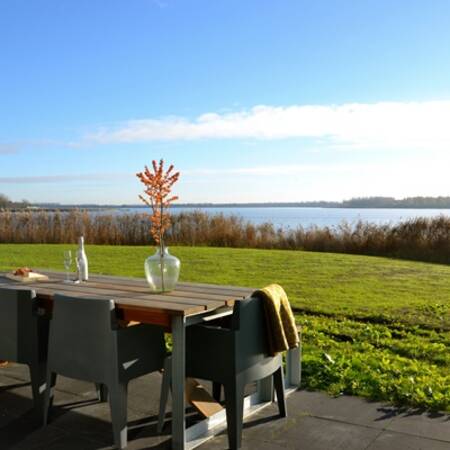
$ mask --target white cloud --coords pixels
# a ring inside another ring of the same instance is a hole
[[[125,180],[132,177],[132,174],[122,173],[92,173],[90,174],[69,174],[53,175],[31,176],[20,176],[0,177],[0,184],[30,184],[53,183],[91,182],[108,181],[112,183],[118,180]]]
[[[19,145],[15,144],[6,144],[0,143],[0,155],[8,154],[6,155],[12,154],[16,154],[19,150]]]
[[[351,164],[347,165],[343,164],[332,165],[288,165],[260,166],[224,169],[213,169],[203,168],[191,170],[182,170],[182,179],[186,178],[198,180],[201,177],[206,177],[204,181],[210,182],[209,176],[261,176],[291,175],[300,174],[321,172],[319,173],[345,172],[364,169],[370,167],[365,165]],[[14,176],[0,177],[0,184],[23,184],[62,183],[85,182],[91,185],[100,182],[108,181],[113,182],[131,180],[136,180],[136,173],[126,172],[120,173],[97,173],[75,174],[38,175],[30,176]]]
[[[230,175],[241,176],[260,176],[264,177],[269,176],[284,176],[311,173],[334,173],[349,172],[368,169],[380,168],[382,166],[362,164],[312,164],[298,165],[295,164],[291,165],[258,166],[226,169],[206,169],[186,170],[181,172],[183,176],[226,176]]]
[[[450,115],[450,101],[430,101],[426,102],[384,102],[368,104],[358,103],[335,105],[297,105],[284,107],[266,106],[256,106],[248,110],[230,113],[205,113],[192,120],[182,117],[171,117],[151,119],[133,120],[120,124],[116,127],[102,128],[86,136],[87,141],[99,143],[125,143],[155,141],[212,139],[252,139],[271,140],[291,138],[311,138],[325,140],[330,144],[356,147],[411,148],[441,148],[450,146],[450,127],[447,122]]]

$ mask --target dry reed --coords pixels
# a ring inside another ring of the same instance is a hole
[[[450,263],[450,218],[443,216],[432,218],[418,218],[392,225],[380,225],[360,221],[354,224],[344,222],[334,227],[316,227],[289,229],[277,229],[270,223],[255,225],[237,216],[226,216],[222,214],[210,215],[202,211],[174,214],[171,227],[166,232],[167,244],[176,245],[230,247],[299,250],[388,256],[409,259],[443,263]],[[78,235],[84,235],[87,243],[105,245],[148,245],[155,244],[149,232],[148,214],[117,215],[105,214],[94,214],[87,211],[75,210],[70,212],[21,211],[13,212],[0,210],[0,243],[76,243]]]

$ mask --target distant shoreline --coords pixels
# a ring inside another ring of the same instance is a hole
[[[450,205],[446,206],[429,205],[419,205],[403,206],[405,205],[379,206],[369,205],[365,206],[361,205],[357,206],[341,205],[308,205],[292,203],[281,203],[277,204],[263,203],[250,203],[242,204],[239,203],[235,204],[178,204],[170,206],[172,210],[187,208],[193,209],[198,208],[198,209],[237,208],[293,208],[316,209],[400,209],[408,210],[409,209],[421,209],[425,210],[429,209],[444,210],[450,209]],[[75,210],[100,211],[111,210],[141,209],[145,211],[148,207],[140,205],[57,205],[59,206],[31,205],[33,206],[18,208],[0,208],[0,211],[9,211],[13,212],[26,211],[30,211],[69,212]]]
[[[356,197],[340,201],[327,201],[323,200],[313,201],[279,202],[230,202],[214,203],[210,202],[182,203],[176,203],[171,206],[175,209],[182,208],[197,209],[220,208],[313,208],[354,209],[450,209],[450,196],[425,197],[425,196],[408,197],[400,199],[389,197],[374,196],[372,197]],[[145,209],[148,207],[142,203],[134,204],[98,204],[92,203],[70,204],[51,202],[38,202],[32,203],[25,200],[19,203],[11,201],[5,196],[0,193],[0,210],[35,210],[60,211],[65,210],[82,209],[86,210],[125,209]]]

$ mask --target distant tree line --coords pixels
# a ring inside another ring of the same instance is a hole
[[[354,198],[342,202],[340,207],[349,208],[436,208],[440,209],[445,208],[450,208],[450,197],[409,197],[402,199],[396,199],[392,197],[378,197]]]
[[[341,202],[325,201],[310,201],[300,202],[278,203],[274,202],[264,203],[235,203],[215,204],[209,203],[183,204],[174,205],[174,207],[187,207],[185,206],[202,208],[213,207],[305,207],[340,208],[429,208],[450,209],[450,197],[409,197],[402,199],[396,199],[393,197],[384,197],[379,196],[375,197],[362,197],[352,198]]]
[[[20,202],[14,202],[9,199],[6,195],[0,193],[0,209],[7,209],[16,208],[16,209],[29,207],[30,205],[29,201],[23,200]]]
[[[396,199],[392,197],[387,197],[377,196],[375,197],[363,197],[353,198],[339,202],[335,201],[313,201],[293,202],[227,203],[180,203],[172,205],[174,209],[187,207],[192,208],[226,208],[249,207],[306,207],[329,208],[409,208],[450,209],[450,197],[409,197],[402,199]],[[83,204],[75,205],[64,205],[57,203],[36,203],[33,206],[48,210],[65,209],[70,209],[127,208],[144,208],[144,206],[132,204],[114,205]]]
[[[325,201],[310,201],[300,202],[278,203],[274,202],[264,203],[234,203],[218,204],[204,203],[177,205],[173,206],[178,207],[186,206],[203,208],[212,207],[278,207],[282,206],[287,207],[311,207],[334,208],[438,208],[445,209],[450,208],[450,197],[410,197],[402,199],[396,199],[392,197],[361,197],[359,198],[353,198],[341,202]]]

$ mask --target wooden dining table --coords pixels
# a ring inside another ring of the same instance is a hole
[[[179,283],[173,292],[161,294],[151,294],[145,279],[113,276],[91,275],[89,281],[73,284],[64,282],[65,275],[60,272],[38,270],[49,277],[46,281],[18,282],[7,278],[8,273],[0,272],[0,287],[17,288],[27,288],[35,291],[38,302],[38,313],[51,315],[54,294],[60,293],[77,297],[111,299],[115,302],[118,319],[127,322],[133,321],[160,326],[167,332],[172,334],[172,449],[181,450],[194,448],[224,429],[225,423],[225,413],[221,412],[186,429],[185,410],[185,330],[187,326],[209,321],[232,314],[232,308],[235,300],[250,297],[255,289],[241,287],[194,283]],[[273,396],[273,389],[271,377],[258,383],[257,392],[244,402],[245,416],[254,412],[271,403]],[[300,349],[292,349],[286,355],[286,394],[297,389],[300,383]]]

